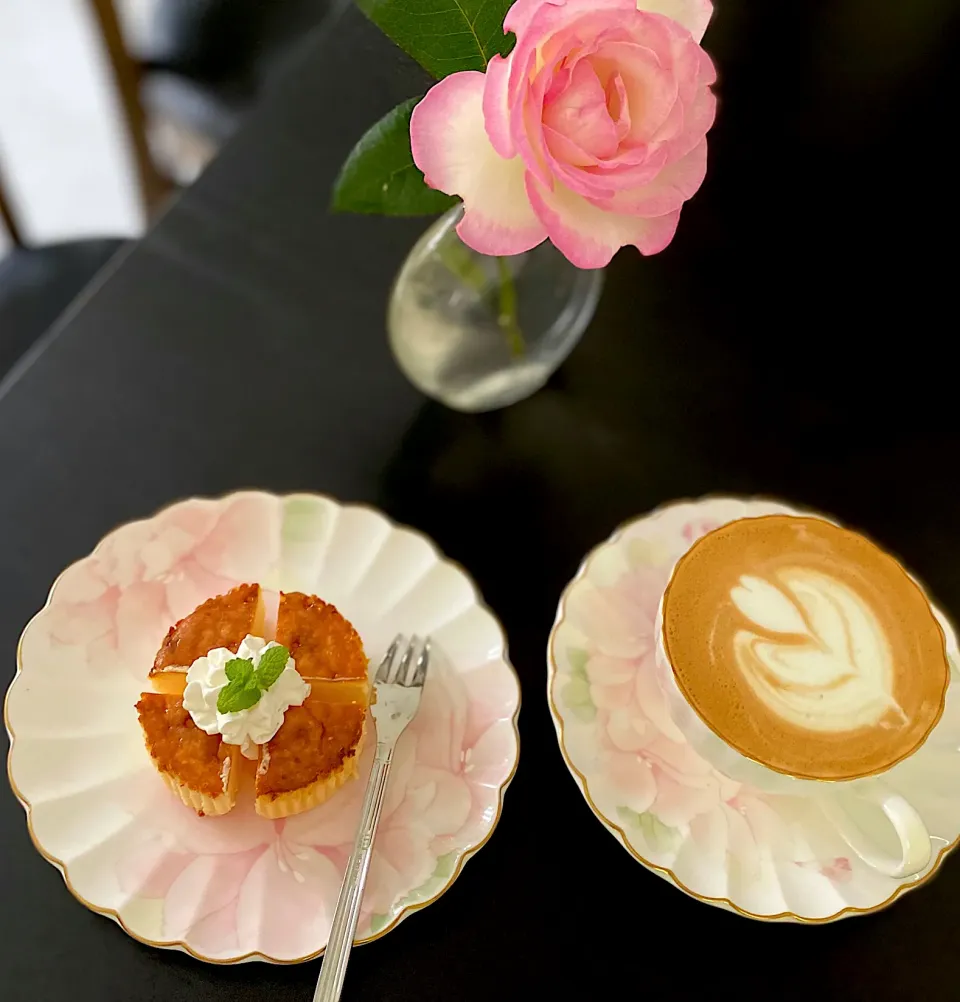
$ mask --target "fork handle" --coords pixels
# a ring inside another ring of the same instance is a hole
[[[357,925],[374,842],[383,804],[387,782],[393,755],[393,745],[378,744],[362,807],[361,819],[353,849],[349,858],[314,996],[314,1002],[337,1002],[340,997],[348,961]]]

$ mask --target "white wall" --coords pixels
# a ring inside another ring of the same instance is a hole
[[[0,156],[7,195],[26,242],[45,243],[95,236],[132,236],[143,232],[145,217],[133,153],[98,24],[86,0],[0,0]]]

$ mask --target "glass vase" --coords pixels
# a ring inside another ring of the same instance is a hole
[[[592,318],[602,289],[603,271],[577,269],[548,240],[527,253],[503,258],[485,256],[465,246],[455,231],[464,209],[459,205],[437,220],[414,245],[398,274],[389,302],[388,331],[391,348],[401,370],[420,391],[456,410],[474,412],[503,408],[535,393],[572,351]]]

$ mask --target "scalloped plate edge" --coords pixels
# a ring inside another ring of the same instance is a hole
[[[7,777],[12,790],[25,812],[29,837],[37,852],[58,870],[71,894],[89,910],[112,920],[132,938],[148,946],[182,952],[204,962],[223,966],[253,961],[261,961],[284,966],[307,962],[322,957],[325,948],[297,958],[282,960],[256,950],[231,958],[213,958],[196,951],[184,940],[152,940],[133,931],[115,909],[98,906],[84,898],[72,885],[65,864],[45,849],[36,836],[32,822],[32,807],[15,782],[12,772],[12,759],[16,736],[9,715],[9,695],[23,674],[22,663],[23,639],[33,624],[46,612],[63,577],[72,568],[93,557],[113,533],[124,527],[150,521],[179,504],[195,500],[217,503],[244,496],[270,497],[279,501],[308,497],[328,501],[341,507],[368,511],[386,520],[391,528],[412,533],[427,544],[440,561],[453,567],[463,575],[470,587],[477,606],[491,617],[497,628],[502,642],[502,661],[513,677],[516,689],[516,705],[511,716],[515,750],[510,772],[499,786],[497,812],[483,838],[460,852],[453,870],[442,887],[428,899],[406,905],[384,927],[373,934],[355,941],[355,946],[371,943],[385,936],[411,915],[434,903],[450,889],[467,863],[491,838],[502,816],[506,792],[518,769],[520,750],[518,720],[522,702],[522,692],[519,677],[510,660],[506,631],[497,616],[484,600],[471,576],[462,565],[446,556],[429,536],[417,529],[396,522],[375,506],[359,503],[344,503],[329,495],[313,492],[293,492],[286,494],[247,490],[230,492],[216,497],[192,497],[180,499],[162,507],[147,518],[131,520],[111,529],[88,554],[70,564],[59,573],[51,586],[43,606],[29,619],[17,642],[16,670],[4,696],[3,718],[9,741],[7,760]]]

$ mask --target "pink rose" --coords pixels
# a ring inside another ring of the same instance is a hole
[[[699,43],[712,13],[712,0],[516,0],[505,18],[504,28],[517,34],[516,48],[505,58],[494,56],[484,74],[474,71],[455,73],[436,84],[415,109],[411,121],[412,156],[431,187],[462,197],[466,213],[457,230],[465,243],[483,254],[512,255],[531,249],[548,237],[573,264],[585,268],[604,267],[622,245],[635,245],[644,255],[661,251],[674,236],[683,202],[696,193],[706,173],[706,134],[715,118],[715,68]]]

